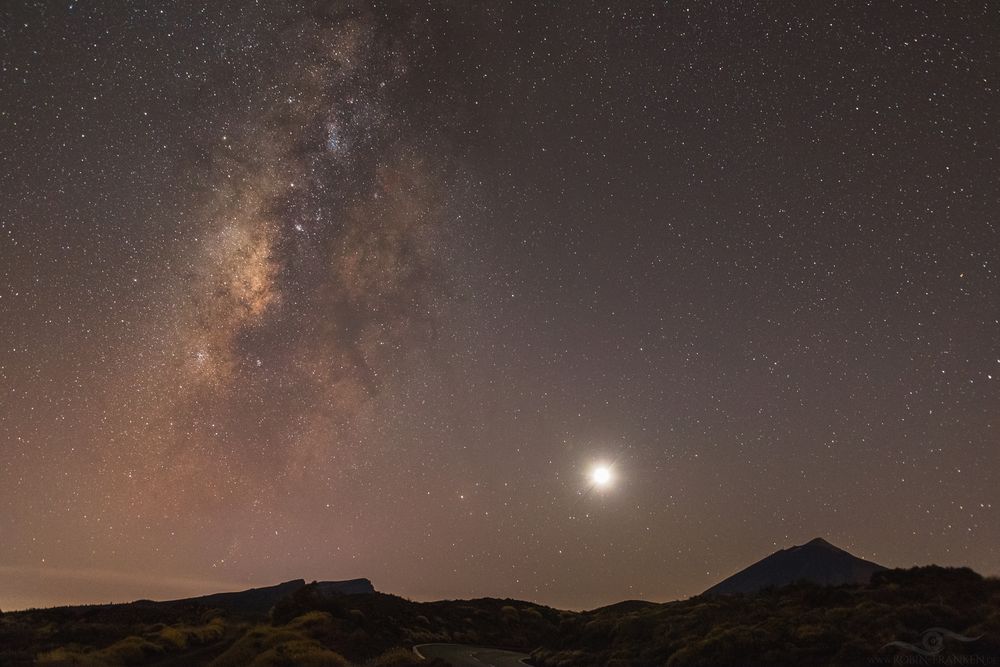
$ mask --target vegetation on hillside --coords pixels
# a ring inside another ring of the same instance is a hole
[[[955,656],[1000,657],[1000,580],[984,579],[969,569],[923,568],[877,572],[868,585],[827,587],[803,583],[753,594],[711,597],[701,596],[683,601],[657,605],[617,606],[565,618],[556,632],[532,653],[533,662],[541,667],[581,666],[642,667],[657,665],[675,667],[746,665],[854,665],[893,664],[894,658],[927,658],[902,646],[885,646],[897,640],[922,648],[923,633],[930,628],[944,628],[967,637],[982,637],[973,643],[945,639],[935,657],[943,660]]]
[[[411,650],[416,644],[437,642],[477,644],[525,650],[538,646],[545,635],[557,628],[564,612],[518,601],[491,599],[419,603],[390,595],[324,595],[310,584],[277,603],[266,615],[192,605],[143,603],[59,608],[0,614],[0,665],[26,665],[35,662],[48,665],[211,665],[215,667],[305,665],[340,667],[351,664],[390,667],[429,666],[442,663],[420,660]]]
[[[1000,582],[964,569],[928,567],[877,573],[866,586],[823,587],[804,583],[747,595],[703,597],[663,604],[630,601],[588,612],[567,612],[518,601],[489,599],[419,603],[390,595],[328,595],[311,584],[280,600],[269,611],[213,608],[188,602],[71,607],[0,614],[0,665],[114,665],[311,666],[429,667],[443,663],[421,660],[410,650],[417,644],[439,642],[470,644],[532,652],[532,662],[540,667],[615,667],[765,665],[868,665],[927,658],[891,641],[935,650],[928,664],[1000,664]],[[928,644],[926,629],[941,628],[975,640],[964,642],[944,635],[942,644]]]

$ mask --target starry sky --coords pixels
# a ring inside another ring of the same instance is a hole
[[[1000,240],[999,13],[991,2],[389,2],[136,2],[44,0],[0,7],[0,608],[174,597],[302,579],[371,578],[378,589],[417,599],[512,597],[583,609],[628,598],[666,600],[690,596],[776,549],[819,537],[888,566],[940,563],[1000,575]],[[597,464],[611,467],[611,481],[598,487],[588,476]]]

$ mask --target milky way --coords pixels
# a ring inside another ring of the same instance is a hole
[[[154,401],[169,395],[164,415],[183,430],[177,440],[204,443],[220,430],[233,435],[249,452],[223,448],[238,464],[271,458],[268,475],[283,474],[283,463],[298,467],[347,445],[339,432],[433,334],[447,286],[445,267],[449,214],[443,201],[447,160],[414,133],[397,102],[408,67],[405,46],[386,39],[369,11],[323,11],[283,31],[281,38],[295,45],[296,60],[282,74],[288,98],[272,100],[273,109],[250,124],[241,137],[224,137],[210,173],[212,191],[191,254],[179,260],[186,270],[172,291],[173,331],[167,337],[168,353],[178,366],[158,374]],[[195,455],[220,457],[207,446]]]
[[[179,3],[22,3],[0,10],[0,503],[0,607],[189,594],[291,579],[370,577],[380,589],[418,598],[508,596],[573,607],[691,595],[774,549],[820,536],[884,565],[967,564],[987,574],[1000,573],[997,437],[1000,377],[1000,287],[996,265],[998,182],[997,14],[987,3],[854,5],[801,3],[756,7],[646,3],[219,2],[195,8]]]
[[[376,437],[381,413],[372,414],[374,398],[414,379],[416,363],[432,343],[456,278],[449,275],[450,238],[463,232],[447,202],[446,189],[461,190],[460,179],[433,128],[415,126],[398,100],[405,95],[410,53],[403,40],[391,39],[372,12],[362,7],[336,7],[293,18],[276,39],[290,46],[291,61],[275,62],[260,73],[264,81],[281,81],[266,98],[267,112],[220,139],[207,167],[205,203],[197,208],[191,238],[174,259],[179,274],[168,281],[162,311],[130,353],[158,358],[131,366],[143,374],[121,384],[139,391],[126,416],[139,409],[146,422],[138,428],[126,427],[123,442],[106,451],[107,468],[117,472],[125,465],[136,482],[125,497],[114,495],[111,504],[127,503],[141,517],[156,516],[165,507],[181,514],[195,507],[209,530],[226,545],[213,567],[241,559],[247,525],[231,525],[233,515],[250,522],[249,539],[255,542],[263,529],[279,538],[288,520],[282,499],[292,487],[321,488],[322,507],[342,516],[360,469],[383,465],[383,457],[392,457],[393,442]],[[322,538],[338,550],[341,530]],[[352,507],[348,530],[363,530]],[[375,479],[366,479],[367,492],[382,496]],[[162,346],[152,353],[144,352],[151,338]]]

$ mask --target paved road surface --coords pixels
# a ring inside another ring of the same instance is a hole
[[[414,648],[424,658],[438,658],[444,660],[454,667],[524,667],[522,660],[529,657],[525,654],[491,648],[454,644],[423,644]]]

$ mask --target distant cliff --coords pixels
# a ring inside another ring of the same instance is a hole
[[[164,605],[195,605],[249,613],[266,612],[278,601],[288,597],[306,586],[306,581],[302,579],[295,579],[272,586],[251,589],[235,592],[225,592],[190,598],[158,602],[142,601],[143,604]],[[365,578],[347,580],[312,582],[318,592],[323,595],[345,595],[372,594],[376,592],[370,580]]]

